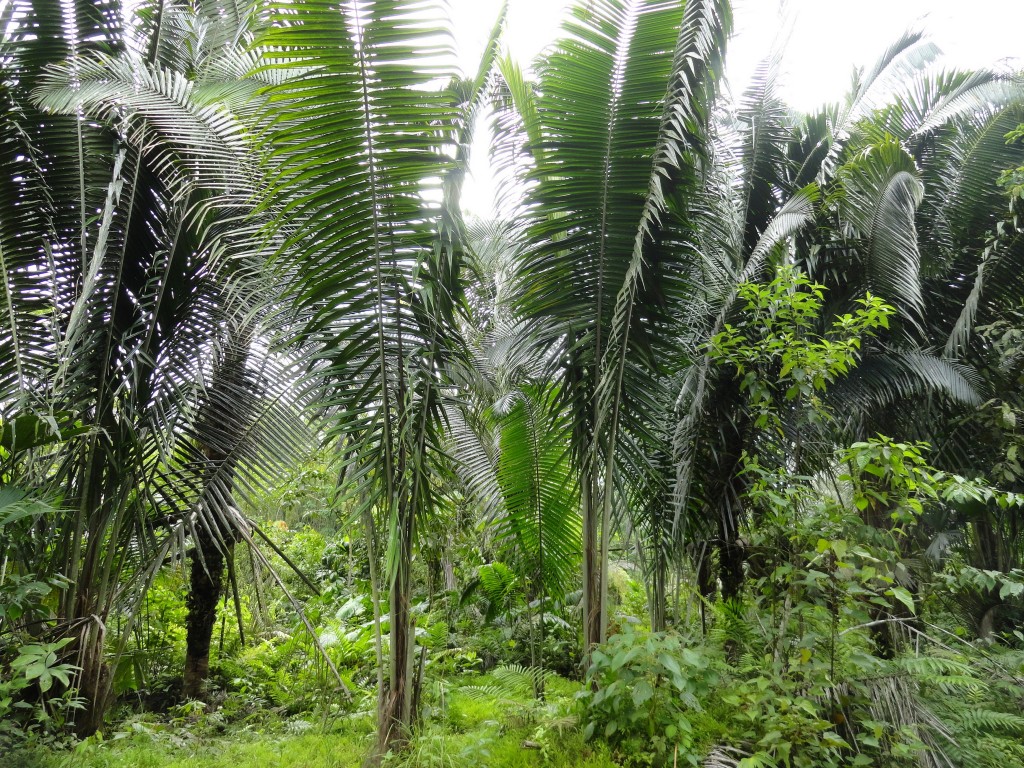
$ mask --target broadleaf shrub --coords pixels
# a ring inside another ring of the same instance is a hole
[[[592,654],[592,662],[586,676],[587,688],[578,695],[583,708],[584,738],[604,737],[626,765],[660,765],[677,758],[685,764],[698,765],[694,746],[695,720],[701,717],[703,702],[719,679],[710,653],[689,648],[680,635],[665,633],[639,634],[629,630],[612,638]]]

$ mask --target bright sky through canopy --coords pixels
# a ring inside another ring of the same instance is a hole
[[[783,49],[781,95],[792,106],[803,111],[842,98],[848,88],[853,67],[870,65],[890,42],[909,27],[923,29],[945,54],[939,63],[946,68],[977,68],[1016,58],[1016,67],[1024,66],[1024,0],[863,0],[738,0],[734,3],[735,33],[728,50],[728,75],[733,93],[742,93],[758,62],[768,54],[777,40]],[[511,53],[525,65],[554,39],[569,0],[510,0],[507,41]],[[465,72],[473,72],[487,35],[495,19],[501,0],[449,0],[458,44]],[[474,158],[472,178],[467,181],[465,198],[469,212],[488,215],[493,194],[484,148],[479,146]]]

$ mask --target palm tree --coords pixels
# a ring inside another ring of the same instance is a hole
[[[116,3],[75,3],[19,2],[4,32],[4,152],[11,155],[3,179],[4,333],[3,422],[34,416],[54,433],[47,451],[25,452],[18,464],[19,477],[60,501],[58,514],[39,522],[50,528],[24,568],[67,575],[70,585],[62,597],[56,633],[74,638],[80,673],[76,684],[88,703],[78,729],[88,733],[100,726],[111,692],[110,664],[124,651],[148,585],[168,556],[191,536],[195,542],[224,525],[237,528],[235,513],[224,503],[210,503],[216,486],[244,485],[284,453],[266,439],[273,398],[248,411],[228,452],[211,453],[210,425],[224,398],[207,394],[211,370],[202,357],[223,341],[223,328],[250,326],[254,292],[244,287],[255,270],[237,269],[244,251],[238,228],[240,201],[251,195],[251,176],[242,171],[249,148],[237,120],[212,88],[200,96],[188,75],[168,63],[185,9],[166,2],[144,17],[128,17]],[[224,18],[239,7],[208,9],[211,18]],[[122,616],[120,636],[107,632],[114,615]]]
[[[225,242],[214,245],[206,263],[220,261],[221,273],[246,294],[224,299],[224,308],[234,304],[234,311],[256,312],[267,301],[258,297],[262,284],[235,267],[242,258],[253,264],[253,255],[245,250],[254,241],[244,220],[248,196],[252,196],[253,164],[245,160],[246,146],[240,139],[241,126],[229,107],[236,105],[243,114],[259,103],[256,90],[261,83],[250,75],[254,62],[245,49],[251,43],[258,18],[249,4],[213,2],[201,7],[165,2],[159,9],[159,27],[151,34],[151,55],[148,60],[129,49],[116,56],[82,57],[58,84],[52,74],[43,92],[54,109],[79,110],[103,121],[116,111],[127,112],[127,120],[138,122],[137,133],[159,138],[201,182],[183,204],[203,210],[203,217],[190,226],[210,232],[211,239],[230,235],[232,254],[223,253]],[[208,672],[210,643],[221,591],[226,552],[242,537],[246,523],[239,518],[231,494],[238,448],[262,407],[246,371],[250,345],[258,327],[258,319],[232,319],[229,314],[209,339],[215,361],[194,432],[205,466],[200,504],[206,512],[190,521],[192,540],[183,692],[186,697],[198,698]],[[140,93],[139,82],[148,84]]]
[[[102,715],[109,686],[103,658],[104,621],[123,591],[137,586],[118,577],[130,569],[120,564],[139,519],[134,513],[135,482],[123,483],[129,474],[111,467],[142,467],[155,446],[145,444],[132,427],[130,411],[155,397],[156,360],[175,361],[174,338],[158,333],[157,318],[173,328],[176,307],[170,302],[151,319],[138,316],[128,295],[154,295],[145,259],[149,255],[156,270],[168,267],[172,253],[158,254],[154,235],[175,222],[155,217],[156,230],[141,224],[171,192],[134,153],[115,147],[116,135],[105,127],[97,130],[74,115],[66,118],[42,116],[29,97],[48,66],[97,48],[110,51],[124,44],[117,8],[110,15],[95,5],[25,4],[16,23],[5,31],[6,128],[11,152],[23,154],[25,171],[5,177],[5,220],[13,224],[5,233],[5,267],[9,287],[5,309],[11,330],[8,341],[14,351],[5,366],[17,390],[5,392],[5,422],[20,414],[65,411],[89,429],[81,438],[59,444],[66,449],[51,458],[69,512],[66,520],[54,520],[57,546],[37,554],[56,560],[47,570],[66,573],[72,586],[64,595],[60,612],[68,632],[79,633],[80,687],[90,705],[83,729],[94,729]],[[114,220],[124,193],[133,199],[141,187],[147,202],[140,208],[140,225],[133,228]],[[124,282],[114,278],[130,245],[140,255],[139,269],[126,273]],[[139,382],[125,395],[120,387],[126,373]],[[92,210],[103,210],[99,225],[91,224]],[[32,206],[31,219],[21,212]]]
[[[603,641],[606,630],[607,568],[620,463],[631,442],[618,440],[620,431],[644,423],[640,415],[653,405],[647,387],[672,345],[661,331],[670,326],[673,305],[688,287],[676,277],[692,259],[687,247],[688,210],[677,202],[698,185],[696,167],[704,139],[730,16],[727,3],[693,0],[683,3],[601,1],[576,7],[562,39],[538,62],[539,81],[536,95],[514,71],[505,76],[520,116],[534,166],[526,173],[530,245],[521,271],[530,279],[523,287],[519,310],[524,318],[552,328],[546,340],[558,382],[557,394],[571,418],[573,459],[580,481],[583,528],[583,613],[585,649]]]
[[[1018,80],[988,72],[952,72],[931,77],[913,93],[902,95],[881,124],[904,141],[918,160],[925,185],[925,197],[918,220],[925,290],[930,297],[925,318],[927,339],[970,373],[980,401],[970,409],[951,409],[940,402],[932,403],[918,424],[906,425],[910,434],[916,429],[936,446],[936,464],[962,474],[984,476],[996,484],[1019,490],[1019,477],[1012,469],[1013,428],[1005,428],[1019,402],[1015,362],[1000,342],[1000,335],[1016,324],[1015,314],[1024,296],[1020,266],[1024,257],[1024,239],[1014,201],[992,183],[1002,169],[1021,165],[1024,147],[1006,143],[1004,135],[1018,123],[1024,111],[1024,97]],[[1018,513],[990,503],[965,505],[937,517],[936,542],[945,541],[975,567],[991,570],[1011,570],[1021,558]],[[981,635],[989,633],[1005,613],[1004,600],[995,594],[978,594],[964,600],[967,617]],[[942,545],[929,548],[931,552],[943,553]]]
[[[283,243],[278,267],[292,289],[303,344],[315,353],[314,375],[325,393],[331,437],[341,445],[347,480],[364,519],[382,521],[383,575],[390,602],[387,681],[380,669],[378,756],[408,738],[413,719],[413,666],[412,565],[420,529],[438,505],[446,469],[445,376],[449,358],[461,350],[456,319],[462,300],[459,284],[462,224],[455,205],[475,114],[481,109],[496,49],[497,29],[479,73],[467,82],[450,68],[442,9],[429,4],[381,0],[338,5],[319,1],[281,9],[261,39],[269,65],[292,76],[270,92],[271,197]],[[431,203],[426,195],[439,193],[441,204]]]
[[[880,413],[880,404],[930,391],[965,404],[976,400],[968,370],[934,353],[921,333],[925,308],[914,219],[922,200],[922,183],[913,158],[880,127],[887,115],[892,123],[895,108],[886,105],[894,87],[935,57],[937,51],[918,34],[908,33],[895,42],[867,72],[859,73],[848,101],[803,118],[790,114],[775,93],[776,57],[766,59],[731,119],[720,125],[712,154],[719,169],[705,189],[706,214],[699,227],[700,257],[689,280],[697,288],[680,310],[682,347],[688,362],[680,378],[675,452],[678,469],[674,491],[677,507],[671,538],[681,548],[685,539],[717,543],[723,594],[736,595],[742,583],[742,548],[737,544],[744,513],[740,456],[754,447],[755,430],[736,382],[707,367],[706,344],[729,318],[738,282],[764,279],[783,261],[794,261],[830,289],[826,316],[851,310],[867,289],[901,308],[901,320],[891,339],[868,347],[857,371],[830,393],[836,411],[856,420],[856,414]],[[942,88],[927,90],[923,75],[906,92],[931,94],[917,125],[955,121],[983,104],[1006,98],[1007,81],[991,76],[952,79]],[[823,465],[834,439],[798,418],[787,426],[777,454],[811,472]],[[697,571],[712,579],[705,558]],[[808,450],[817,443],[824,451]]]
[[[806,472],[827,468],[831,444],[865,436],[882,427],[891,434],[898,413],[911,413],[907,399],[932,394],[930,401],[960,408],[978,403],[975,377],[969,367],[935,352],[945,341],[926,331],[939,296],[949,291],[929,291],[925,276],[933,273],[924,232],[945,224],[949,216],[931,217],[939,200],[948,200],[937,180],[969,178],[978,171],[958,171],[955,164],[932,172],[929,159],[965,154],[939,151],[938,133],[972,144],[960,131],[974,120],[989,121],[1013,95],[1012,82],[991,73],[932,77],[920,71],[937,53],[918,33],[908,33],[894,43],[870,70],[860,73],[846,103],[803,118],[792,117],[774,94],[774,60],[767,59],[737,111],[738,132],[726,131],[715,156],[727,162],[724,178],[737,180],[708,227],[701,276],[714,288],[693,304],[705,319],[690,324],[698,332],[686,343],[692,360],[701,361],[701,348],[729,314],[737,279],[758,279],[779,261],[792,260],[829,289],[826,316],[850,311],[868,289],[901,311],[892,334],[867,346],[857,370],[829,392],[833,412],[844,416],[842,436],[809,433],[799,417],[791,421],[776,453]],[[743,549],[735,546],[743,517],[743,480],[736,470],[743,451],[753,450],[754,431],[735,383],[698,364],[684,377],[677,445],[680,471],[675,492],[689,511],[681,520],[693,534],[718,541],[723,594],[735,595],[742,583]],[[825,452],[808,449],[816,442]]]
[[[509,223],[477,223],[468,227],[466,257],[468,306],[462,335],[469,348],[468,365],[451,372],[462,396],[450,415],[456,471],[466,487],[466,495],[482,510],[503,561],[515,564],[516,571],[522,575],[530,630],[531,666],[544,667],[543,648],[548,601],[562,603],[577,581],[580,550],[579,490],[570,455],[571,424],[544,361],[545,352],[534,329],[516,316],[512,305],[517,283],[527,277],[516,272],[521,263],[522,227]],[[538,695],[542,695],[542,678],[536,678]]]

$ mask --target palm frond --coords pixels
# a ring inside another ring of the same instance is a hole
[[[904,319],[913,327],[921,328],[925,312],[920,280],[920,253],[918,248],[915,214],[925,194],[914,161],[895,140],[890,140],[869,148],[838,170],[837,179],[841,187],[841,195],[837,206],[839,219],[846,238],[863,257],[867,289],[895,305]]]
[[[852,404],[861,414],[877,411],[900,402],[908,402],[930,394],[940,395],[952,403],[964,406],[978,406],[982,401],[983,385],[976,371],[967,366],[924,350],[889,348],[866,355],[849,377],[836,384],[829,396],[838,411],[848,410]]]
[[[553,393],[526,389],[515,400],[500,423],[500,454],[497,464],[497,479],[502,492],[504,517],[497,519],[499,534],[513,538],[542,581],[547,594],[556,598],[562,597],[574,582],[581,546],[578,489],[571,462],[569,434],[564,414],[559,414]]]

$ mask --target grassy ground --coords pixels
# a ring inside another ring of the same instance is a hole
[[[5,763],[12,768],[356,768],[363,764],[368,745],[366,740],[345,735],[317,735],[295,736],[254,736],[245,740],[229,734],[219,739],[178,747],[153,742],[111,743],[98,748],[62,753],[51,752],[23,753],[14,756],[14,763]],[[578,736],[561,740],[547,749],[547,758],[541,750],[524,748],[519,734],[475,732],[463,734],[436,734],[419,738],[407,753],[386,761],[385,765],[422,768],[532,768],[536,766],[559,768],[610,768],[615,765],[604,752],[581,743]]]
[[[68,751],[39,748],[10,755],[0,764],[14,768],[357,768],[362,765],[374,739],[374,724],[368,716],[356,716],[325,729],[303,721],[267,720],[258,726],[228,726],[220,732],[201,716],[192,722],[139,722],[113,727],[105,740],[91,739]],[[539,705],[521,691],[510,691],[486,676],[448,687],[443,696],[435,695],[426,708],[427,720],[405,754],[391,756],[384,765],[396,768],[610,768],[615,765],[603,749],[582,742],[578,729],[571,726],[570,701],[578,685],[557,679],[548,684],[548,703]]]
[[[30,761],[17,768],[261,768],[273,766],[284,768],[353,768],[360,765],[365,745],[362,739],[348,735],[322,735],[280,736],[227,734],[220,738],[196,740],[184,745],[176,745],[150,738],[137,737],[101,745],[85,744],[68,753],[50,752],[21,758]]]

